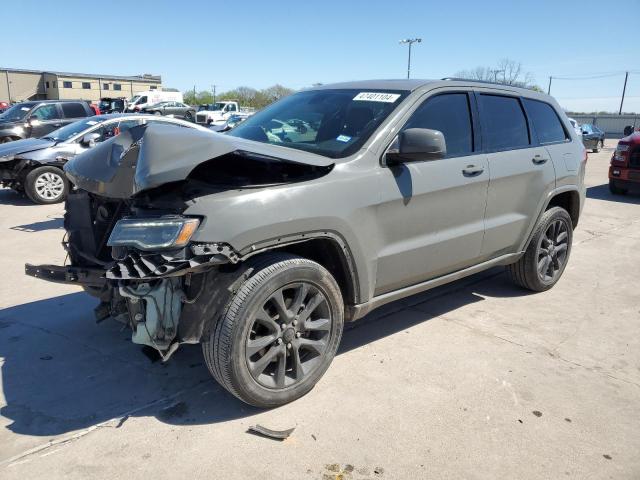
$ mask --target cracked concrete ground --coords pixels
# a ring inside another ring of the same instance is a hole
[[[62,206],[33,206],[7,190],[0,190],[0,243],[3,267],[0,293],[0,478],[9,479],[164,478],[281,478],[285,479],[504,478],[536,479],[565,478],[640,478],[640,290],[637,283],[640,264],[640,196],[612,197],[607,190],[606,168],[615,142],[610,140],[604,152],[589,155],[587,179],[589,197],[575,239],[569,265],[560,283],[550,292],[533,295],[512,286],[499,268],[384,307],[346,330],[339,354],[321,382],[309,395],[291,405],[265,412],[245,406],[216,385],[205,369],[198,346],[182,348],[168,364],[152,363],[129,339],[129,333],[109,321],[96,325],[91,314],[95,301],[75,288],[41,282],[23,275],[23,263],[62,263]],[[248,427],[257,423],[275,429],[297,428],[287,441],[276,442],[246,433]]]

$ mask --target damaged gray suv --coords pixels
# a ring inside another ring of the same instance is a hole
[[[330,85],[299,92],[274,103],[225,134],[153,125],[133,128],[66,163],[65,173],[77,188],[67,198],[65,222],[69,266],[26,265],[27,274],[47,280],[80,285],[101,301],[96,310],[97,319],[113,318],[131,327],[133,342],[155,348],[166,361],[183,343],[201,343],[208,369],[220,384],[247,404],[273,408],[301,397],[317,383],[336,354],[345,322],[358,319],[378,306],[502,264],[518,285],[537,292],[551,288],[562,275],[570,255],[572,238],[585,198],[583,181],[586,158],[585,149],[555,99],[532,91],[487,83],[444,79],[440,81],[368,81]]]

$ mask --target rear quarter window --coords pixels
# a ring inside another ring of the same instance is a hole
[[[485,148],[494,151],[506,150],[526,147],[530,145],[530,140],[527,121],[519,99],[515,97],[485,94],[480,94],[479,101],[481,114],[482,132]]]
[[[78,103],[63,103],[62,108],[65,118],[80,118],[88,116],[87,112],[82,104]]]
[[[563,142],[569,138],[562,124],[558,115],[555,110],[550,104],[540,101],[528,99],[523,99],[527,113],[533,123],[533,127],[540,143],[543,144]]]

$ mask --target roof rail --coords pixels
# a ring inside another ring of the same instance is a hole
[[[461,81],[477,83],[484,84],[497,85],[516,88],[525,88],[527,87],[516,85],[512,85],[500,82],[494,81],[483,80],[463,78],[457,77],[445,77],[440,80],[447,81]]]

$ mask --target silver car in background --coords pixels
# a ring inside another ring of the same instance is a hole
[[[173,125],[207,131],[207,129],[186,121],[167,117],[135,114],[108,114],[89,117],[62,127],[41,138],[29,138],[0,145],[0,184],[26,194],[29,199],[38,204],[50,204],[65,201],[69,188],[69,183],[62,170],[63,165],[72,158],[96,145],[138,125],[153,124]]]

